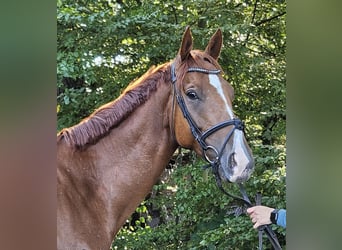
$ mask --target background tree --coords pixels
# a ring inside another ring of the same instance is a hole
[[[179,1],[110,0],[104,1],[72,0],[57,0],[58,45],[57,52],[57,106],[58,130],[75,124],[88,115],[101,105],[118,97],[120,93],[130,82],[144,73],[150,66],[160,64],[175,57],[186,25],[190,25],[194,38],[195,48],[203,49],[217,28],[221,28],[224,36],[224,44],[219,61],[225,72],[225,76],[235,88],[234,108],[237,114],[246,124],[247,136],[255,157],[256,169],[252,177],[246,184],[248,193],[255,194],[258,190],[263,196],[262,204],[277,207],[285,207],[285,145],[286,141],[285,130],[286,117],[285,108],[285,55],[286,43],[285,22],[286,4],[284,0],[224,1],[213,0]],[[217,188],[211,175],[201,169],[203,162],[187,151],[183,150],[175,156],[166,173],[173,173],[162,178],[160,183],[154,187],[151,197],[138,208],[139,218],[121,230],[112,248],[121,249],[123,245],[130,249],[252,249],[257,247],[257,235],[249,219],[245,216],[234,216],[237,204],[229,198],[222,195]],[[285,229],[275,228],[282,245],[285,245]],[[225,188],[238,193],[234,186],[227,184]],[[155,217],[153,211],[159,214]]]

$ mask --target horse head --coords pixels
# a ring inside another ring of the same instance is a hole
[[[243,124],[234,114],[232,104],[234,97],[234,89],[221,75],[222,70],[217,61],[222,47],[222,34],[221,30],[217,30],[210,40],[204,51],[196,50],[192,50],[193,42],[191,32],[188,27],[184,34],[179,51],[171,66],[171,76],[174,88],[174,97],[179,105],[175,105],[174,116],[174,131],[176,139],[179,145],[183,147],[192,149],[198,154],[206,159],[214,169],[221,180],[232,182],[244,182],[249,178],[254,168],[253,156],[245,138]]]

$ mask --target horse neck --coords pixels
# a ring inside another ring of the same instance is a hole
[[[133,165],[137,165],[137,161],[152,168],[151,164],[157,165],[159,159],[163,159],[167,163],[172,154],[177,147],[177,143],[171,131],[172,114],[172,96],[170,95],[171,87],[165,83],[160,83],[160,85],[155,93],[151,95],[148,101],[142,105],[137,109],[117,127],[112,130],[109,134],[98,143],[98,147],[101,150],[105,149],[113,152],[115,149],[115,154],[105,154],[112,162],[119,162],[126,165],[130,162]]]
[[[93,199],[95,204],[101,204],[106,212],[101,212],[104,217],[97,220],[106,223],[104,235],[114,236],[126,220],[151,190],[152,186],[155,184],[177,147],[177,144],[170,130],[171,112],[172,99],[171,94],[171,87],[164,83],[160,83],[159,87],[142,106],[138,108],[116,128],[112,129],[108,135],[84,151],[79,153],[79,158],[88,157],[75,171],[79,176],[81,171],[83,175],[78,177],[80,183],[89,183],[87,189],[96,189],[91,191],[81,188],[82,192],[88,192],[83,196],[87,198],[87,202],[91,202],[91,197],[89,197],[89,193],[94,195]],[[93,211],[92,213],[99,213],[99,211]],[[89,169],[89,171],[84,171],[84,169]]]

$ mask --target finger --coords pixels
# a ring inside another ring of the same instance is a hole
[[[249,214],[253,213],[254,210],[253,207],[249,207],[251,208],[247,208],[246,212],[247,210],[247,214],[248,212]]]

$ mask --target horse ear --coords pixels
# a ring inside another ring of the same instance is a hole
[[[223,41],[222,34],[221,30],[219,28],[211,38],[205,50],[205,52],[211,56],[216,60],[217,60],[220,54],[221,49]]]
[[[188,58],[189,54],[190,56],[190,52],[192,49],[193,43],[191,31],[189,26],[187,26],[185,31],[183,35],[181,46],[179,50],[179,55],[181,56],[181,60],[183,61]]]

